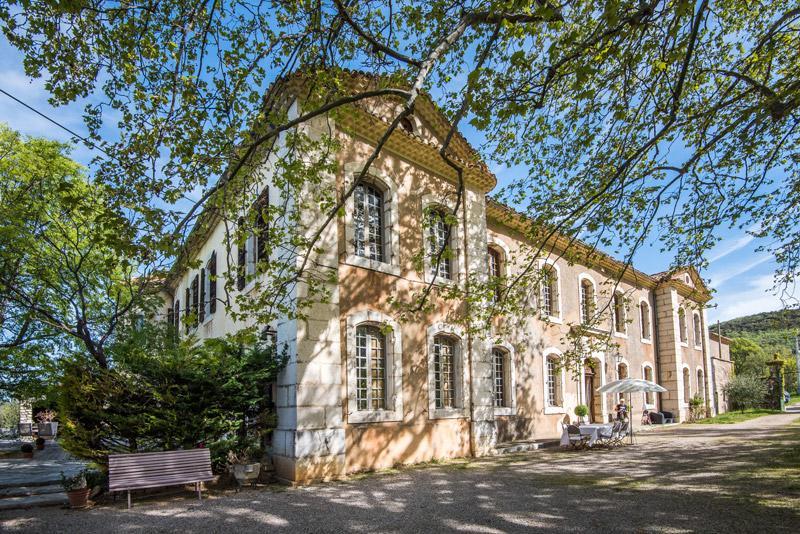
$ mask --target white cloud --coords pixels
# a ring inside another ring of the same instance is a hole
[[[758,266],[773,259],[771,255],[765,254],[766,255],[757,256],[752,260],[744,264],[740,263],[716,273],[710,273],[709,276],[712,288],[718,289],[728,281],[748,272]]]
[[[718,308],[709,310],[709,318],[711,322],[721,321],[768,311],[772,311],[784,308],[779,298],[773,291],[774,279],[773,274],[765,274],[748,279],[734,290],[719,294],[715,299]]]

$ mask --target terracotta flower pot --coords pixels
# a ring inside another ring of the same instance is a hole
[[[87,487],[85,488],[77,489],[68,491],[67,494],[71,508],[81,508],[86,506],[88,502],[88,498],[91,488]]]

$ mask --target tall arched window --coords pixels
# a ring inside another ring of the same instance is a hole
[[[643,378],[648,381],[653,382],[654,378],[653,368],[648,364],[643,367]],[[655,405],[655,392],[645,392],[645,403],[649,405]]]
[[[613,310],[612,308],[614,327],[614,332],[622,334],[626,333],[626,318],[624,296],[621,292],[618,291],[614,293],[613,300]]]
[[[697,383],[696,387],[697,393],[701,398],[705,399],[705,389],[704,374],[702,369],[697,369],[696,376],[697,374]]]
[[[688,403],[691,397],[690,376],[690,372],[688,367],[683,367],[683,386],[684,402]]]
[[[377,326],[371,325],[359,325],[356,329],[356,397],[358,410],[386,410],[386,344],[385,336]]]
[[[694,345],[697,347],[702,347],[702,326],[700,317],[699,313],[693,313],[693,329]]]
[[[687,327],[686,314],[684,308],[680,307],[678,310],[679,330],[680,342],[684,343],[688,343],[688,334]]]
[[[628,368],[627,364],[623,363],[620,363],[617,367],[618,379],[624,379],[628,378]]]
[[[503,256],[501,251],[494,247],[490,246],[488,249],[488,266],[490,281],[490,283],[495,284],[493,297],[495,300],[499,299],[501,290],[500,285],[500,280],[502,275],[503,263]]]
[[[447,221],[447,214],[441,209],[430,209],[428,217],[428,255],[430,259],[430,264],[431,274],[448,280],[452,279],[451,246],[451,228]]]
[[[554,266],[550,265],[546,265],[542,267],[541,278],[541,293],[540,310],[543,315],[551,317],[558,317],[560,314],[559,306],[558,283],[558,272]]]
[[[580,304],[581,320],[583,324],[589,324],[593,318],[595,305],[595,290],[594,285],[590,279],[583,278],[580,283]]]
[[[457,407],[456,402],[457,354],[456,353],[456,340],[449,336],[443,335],[435,336],[433,345],[434,383],[435,407],[438,409]]]
[[[640,313],[641,331],[641,335],[642,339],[649,340],[651,339],[651,329],[650,308],[649,304],[644,301],[640,301]]]
[[[559,367],[559,362],[557,356],[548,356],[546,360],[546,398],[547,406],[551,406],[558,407],[562,406],[561,375],[561,371]]]
[[[493,360],[494,396],[494,407],[510,407],[511,396],[508,391],[509,383],[508,375],[509,371],[508,367],[508,356],[505,350],[498,348],[494,348],[492,352]]]
[[[384,197],[383,192],[373,185],[362,183],[355,187],[354,196],[354,213],[353,217],[354,229],[354,251],[356,255],[372,260],[385,262],[384,238],[385,234],[384,219]]]

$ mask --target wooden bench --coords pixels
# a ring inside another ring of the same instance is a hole
[[[131,508],[131,490],[180,485],[194,483],[198,499],[202,499],[200,483],[212,480],[210,453],[209,449],[200,448],[196,449],[146,453],[120,454],[109,455],[109,492],[127,491],[128,507]]]

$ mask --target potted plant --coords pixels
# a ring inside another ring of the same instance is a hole
[[[37,451],[38,450],[44,450],[45,446],[45,439],[41,437],[37,437],[35,441]]]
[[[237,483],[240,487],[246,484],[254,484],[260,475],[261,467],[260,459],[261,455],[261,449],[253,445],[236,450],[231,450],[228,454],[228,461],[231,466],[231,471]]]
[[[575,407],[574,411],[575,415],[579,418],[579,422],[584,423],[584,418],[588,415],[589,411],[588,406],[580,404]]]
[[[33,451],[33,445],[27,442],[22,444],[20,449],[24,458],[27,459],[32,459],[34,454]]]
[[[89,494],[91,490],[88,486],[87,481],[85,476],[86,470],[82,470],[73,476],[67,477],[62,470],[61,475],[61,484],[67,494],[71,508],[82,508],[87,506]]]

